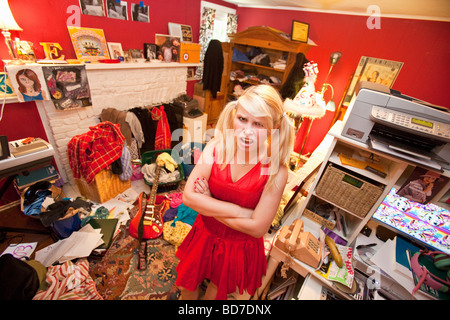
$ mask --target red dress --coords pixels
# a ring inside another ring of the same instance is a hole
[[[251,296],[261,285],[261,277],[265,275],[267,263],[264,250],[263,238],[256,238],[244,233],[235,230],[221,223],[214,218],[199,214],[191,230],[177,250],[177,256],[180,260],[176,270],[178,275],[176,284],[189,290],[194,291],[204,279],[208,279],[218,287],[216,299],[225,300],[228,294],[235,292],[238,288],[241,295],[245,289]],[[247,208],[255,208],[260,198],[265,185],[268,179],[268,175],[261,175],[261,163],[256,164],[251,170],[236,182],[232,181],[229,164],[221,171],[219,165],[213,163],[209,184],[210,192],[214,198],[234,203]]]

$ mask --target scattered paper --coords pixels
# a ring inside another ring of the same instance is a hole
[[[18,259],[29,258],[36,248],[38,243],[37,242],[33,242],[31,243],[26,243],[10,244],[0,256],[6,254],[10,254],[14,256],[14,257]]]
[[[40,262],[47,268],[56,262],[62,263],[72,259],[88,257],[94,249],[103,243],[102,236],[99,229],[93,229],[91,225],[88,224],[78,231],[72,233],[70,237],[59,241],[36,252],[35,259]]]

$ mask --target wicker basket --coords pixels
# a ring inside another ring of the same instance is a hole
[[[82,196],[83,196],[95,202],[99,203],[103,203],[117,196],[117,195],[131,187],[131,183],[130,180],[124,181],[120,180],[119,175],[112,173],[111,170],[104,169],[95,175],[94,179],[89,185],[84,178],[79,179],[75,179],[76,184]]]
[[[376,202],[383,191],[382,187],[375,185],[356,176],[348,173],[330,164],[329,164],[318,185],[316,191],[316,195],[360,217],[365,217],[371,208]]]
[[[321,226],[323,226],[329,229],[329,230],[333,230],[336,224],[336,222],[334,221],[330,221],[323,218],[312,211],[308,209],[305,209],[302,215],[313,221],[317,223]]]
[[[146,164],[150,164],[155,162],[159,154],[166,152],[167,153],[172,156],[173,160],[178,164],[177,170],[179,170],[180,175],[178,179],[174,181],[163,183],[160,182],[158,185],[158,193],[165,192],[176,189],[181,181],[185,179],[183,167],[181,164],[182,162],[179,156],[174,152],[172,155],[172,149],[164,149],[160,150],[156,150],[144,152],[142,155],[142,167]],[[145,183],[152,187],[153,183],[146,181],[144,177]]]

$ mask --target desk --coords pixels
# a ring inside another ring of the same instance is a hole
[[[55,153],[52,145],[46,142],[47,146],[47,149],[41,150],[16,157],[12,155],[4,160],[0,160],[0,179],[7,177],[7,180],[4,184],[0,190],[0,198],[2,198],[4,194],[14,180],[15,176],[23,172],[46,165],[46,164],[50,164],[52,160]],[[0,211],[3,211],[5,206],[1,206]]]
[[[46,164],[51,161],[55,153],[52,145],[41,139],[39,140],[43,142],[47,145],[47,149],[40,150],[19,156],[12,155],[6,159],[0,160],[0,179],[6,177],[18,174],[24,171],[32,169],[42,165]]]

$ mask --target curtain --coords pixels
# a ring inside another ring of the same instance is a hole
[[[199,42],[201,46],[200,59],[200,63],[203,63],[206,51],[213,34],[215,15],[216,10],[211,8],[204,7],[202,14],[200,30],[199,37]],[[202,79],[203,73],[203,66],[201,66],[196,68],[196,75]]]
[[[236,33],[237,31],[238,19],[238,15],[229,13],[227,16],[227,34],[232,33]]]

